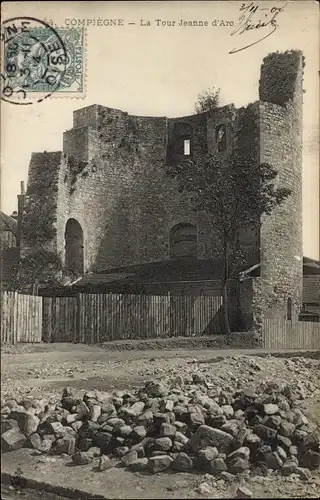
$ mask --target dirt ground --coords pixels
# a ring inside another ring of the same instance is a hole
[[[138,386],[147,378],[154,373],[158,375],[176,367],[188,365],[192,360],[204,361],[221,356],[229,356],[248,351],[214,350],[187,350],[183,349],[159,351],[152,350],[113,351],[105,350],[98,346],[91,346],[80,344],[54,343],[56,344],[21,344],[14,346],[3,347],[1,355],[2,397],[25,395],[35,396],[60,394],[66,385],[75,389],[81,389],[88,390],[93,388],[108,391],[114,389],[123,389]]]
[[[88,346],[77,344],[40,344],[38,345],[20,345],[2,349],[1,376],[1,398],[32,396],[57,399],[65,386],[78,390],[100,389],[106,391],[137,387],[150,378],[159,378],[179,370],[186,371],[193,365],[203,365],[226,379],[230,370],[230,378],[243,354],[253,356],[254,351],[214,350],[192,350],[140,351],[134,350],[121,352],[105,350],[98,346]],[[205,495],[198,492],[198,485],[205,480],[201,475],[188,473],[174,474],[165,473],[150,475],[129,472],[121,468],[115,467],[103,473],[96,473],[92,465],[72,468],[60,458],[39,457],[30,455],[30,450],[24,449],[2,455],[2,469],[9,473],[19,466],[28,477],[41,481],[45,479],[56,485],[65,485],[102,495],[107,498],[234,498],[239,483],[229,485],[218,481],[213,494]],[[275,372],[277,377],[291,380],[298,376],[304,380],[304,394],[303,409],[309,418],[320,425],[320,395],[319,374],[312,363],[297,364],[294,368],[280,357],[274,358],[254,358],[260,359],[261,369],[258,377],[270,376],[270,371]],[[299,481],[275,476],[264,478],[261,482],[250,479],[240,481],[252,491],[254,498],[317,498],[320,493],[320,474],[316,471],[310,481]],[[38,493],[25,490],[18,493],[5,487],[3,498],[10,500],[23,497],[27,500],[49,499],[49,493],[41,497]],[[255,374],[250,375],[250,366],[248,380],[254,381]],[[309,358],[315,357],[314,352]],[[49,500],[56,500],[54,496]]]
[[[12,490],[9,486],[3,485],[1,487],[1,494],[2,500],[15,500],[19,499],[30,500],[65,500],[66,497],[62,497],[45,491],[35,491],[28,489],[22,490],[24,491],[17,491]]]

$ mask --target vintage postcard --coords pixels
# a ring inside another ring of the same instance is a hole
[[[3,499],[78,498],[233,498],[316,497],[320,487],[319,412],[320,316],[319,3],[311,0],[225,1],[127,1],[3,2],[1,8],[1,119],[0,316],[2,355],[1,436]]]

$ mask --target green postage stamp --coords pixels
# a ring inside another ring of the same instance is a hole
[[[31,18],[15,18],[5,22],[2,28],[1,39],[3,46],[3,55],[1,72],[2,88],[2,98],[16,104],[30,104],[35,101],[41,101],[51,96],[61,97],[65,95],[69,97],[83,97],[85,90],[84,56],[85,52],[85,35],[83,27],[61,28],[54,28],[43,21]]]

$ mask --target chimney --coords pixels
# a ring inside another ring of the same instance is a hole
[[[21,181],[21,192],[18,196],[18,210],[17,223],[18,221],[17,228],[17,247],[20,249],[22,226],[22,221],[26,195],[25,194],[25,186],[24,181]]]

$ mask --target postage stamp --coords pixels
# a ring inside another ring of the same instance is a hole
[[[1,27],[2,58],[1,65],[1,99],[16,104],[31,104],[35,102],[40,102],[50,97],[59,97],[68,96],[83,97],[84,91],[84,27],[60,28],[54,27],[41,20],[25,17],[10,19],[4,22]]]

